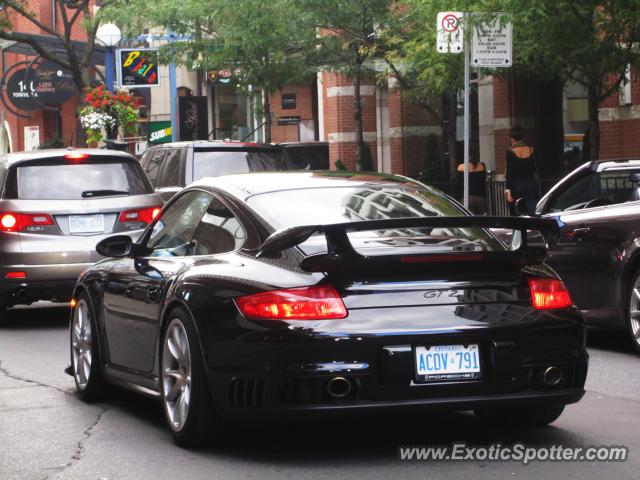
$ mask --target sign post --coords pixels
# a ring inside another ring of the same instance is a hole
[[[464,13],[460,12],[439,12],[437,16],[437,50],[441,53],[458,53],[464,50],[464,145],[463,202],[466,209],[469,205],[469,173],[470,107],[469,103],[470,91],[470,68],[501,68],[510,67],[512,63],[512,21],[502,22],[498,14],[493,15],[493,20],[483,25],[473,27],[473,34],[471,43],[469,32],[465,35],[463,28]]]

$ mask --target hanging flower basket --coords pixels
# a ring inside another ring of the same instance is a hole
[[[101,85],[94,88],[85,89],[85,105],[79,109],[79,120],[83,129],[85,129],[88,144],[97,144],[105,138],[110,139],[117,139],[119,129],[125,136],[132,136],[136,134],[138,116],[137,111],[139,104],[137,99],[124,90],[116,92],[110,92]]]

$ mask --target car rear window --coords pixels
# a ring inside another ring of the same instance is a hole
[[[273,171],[282,171],[287,169],[286,161],[282,152],[278,149],[241,149],[236,147],[233,149],[194,150],[193,180],[197,180],[204,177],[254,172]]]
[[[90,159],[74,162],[63,159],[40,160],[21,164],[15,167],[10,189],[8,193],[10,198],[45,200],[81,199],[125,195],[136,195],[152,193],[153,189],[141,168],[137,162],[120,159]]]
[[[372,220],[425,217],[466,215],[462,209],[442,195],[422,188],[374,187],[340,187],[334,188],[299,189],[256,194],[246,201],[256,212],[277,230],[294,226],[314,224],[326,224]],[[357,250],[365,249],[369,253],[392,246],[400,253],[406,249],[408,253],[417,248],[441,251],[493,251],[504,250],[504,246],[483,228],[430,228],[426,227],[375,231],[355,232],[348,235]],[[306,253],[311,254],[326,249],[324,237],[317,235],[300,246]]]

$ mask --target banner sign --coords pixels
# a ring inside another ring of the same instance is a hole
[[[118,49],[116,55],[116,65],[117,81],[120,86],[131,88],[141,88],[159,86],[158,61],[158,49],[138,48],[136,49]]]
[[[220,70],[212,70],[207,72],[207,82],[211,85],[223,85],[230,84],[233,77],[233,73],[227,69]]]
[[[179,138],[180,141],[205,140],[208,138],[208,121],[207,96],[185,96],[183,97],[178,97]]]

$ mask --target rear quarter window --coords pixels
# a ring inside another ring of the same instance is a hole
[[[123,158],[98,157],[74,162],[61,158],[56,158],[23,162],[12,166],[9,171],[5,198],[41,200],[55,200],[78,199],[122,195],[138,195],[152,193],[153,189],[137,160]]]

